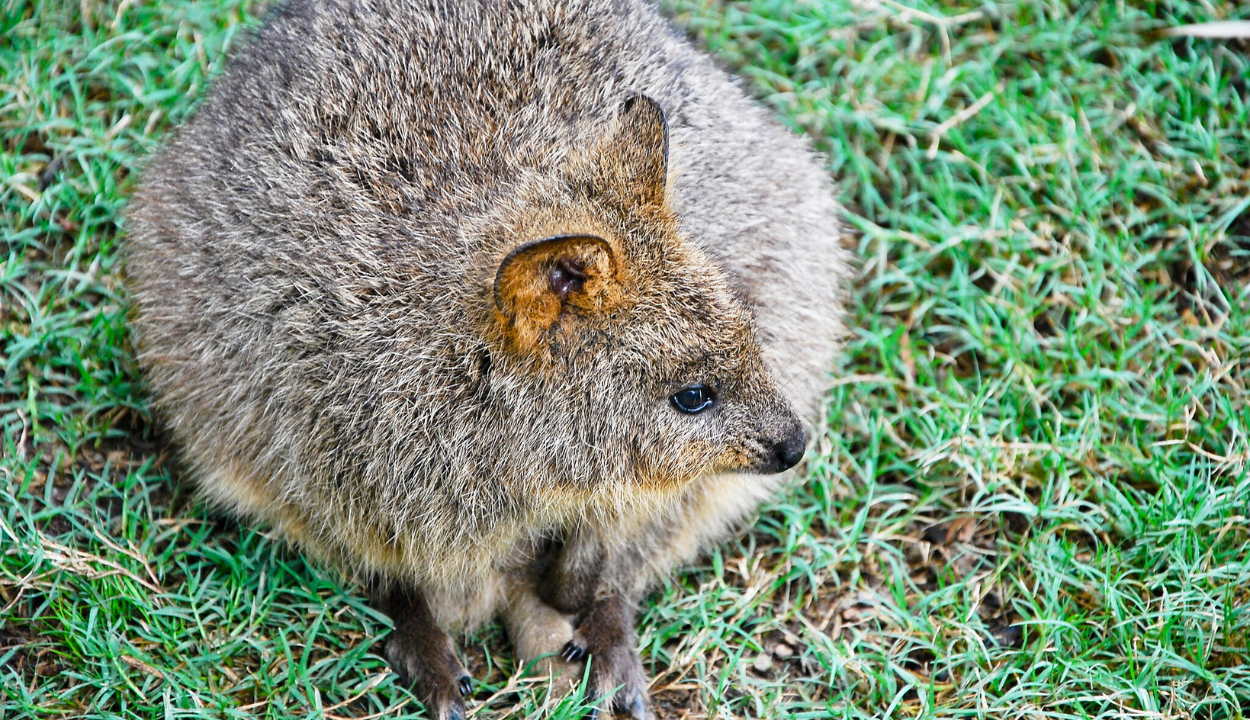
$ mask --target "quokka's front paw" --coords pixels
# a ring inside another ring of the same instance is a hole
[[[567,662],[586,661],[590,663],[589,691],[595,698],[604,698],[599,707],[604,710],[624,714],[632,720],[652,720],[648,686],[649,682],[636,651],[632,612],[627,611],[617,598],[595,601],[560,655]]]
[[[467,713],[463,698],[471,693],[471,679],[456,655],[448,638],[420,638],[409,632],[401,624],[385,642],[385,656],[392,669],[406,686],[412,687],[421,699],[431,717],[437,720],[465,720]]]

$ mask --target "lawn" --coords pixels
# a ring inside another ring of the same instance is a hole
[[[1250,44],[1159,37],[1160,27],[1250,16],[1250,9],[1214,0],[964,3],[948,0],[666,0],[674,21],[744,78],[744,85],[797,131],[809,134],[840,184],[858,260],[848,347],[836,365],[825,433],[804,479],[763,510],[752,529],[671,579],[645,606],[640,635],[660,717],[1244,718],[1250,705],[1250,181]],[[389,626],[337,572],[306,560],[260,529],[237,526],[197,505],[150,416],[128,343],[118,217],[136,170],[183,117],[261,9],[245,1],[0,0],[0,593],[0,718],[113,717],[423,717],[420,707],[375,653]],[[581,717],[586,709],[518,672],[502,630],[491,626],[463,642],[478,718]]]

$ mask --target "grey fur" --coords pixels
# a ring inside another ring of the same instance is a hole
[[[216,82],[202,106],[151,162],[128,209],[128,270],[137,347],[158,412],[207,498],[228,510],[268,523],[300,546],[355,573],[421,589],[442,625],[470,627],[502,611],[512,627],[525,627],[533,560],[549,537],[562,540],[567,568],[593,565],[588,593],[638,597],[653,579],[733,529],[778,485],[778,476],[743,474],[798,415],[815,427],[842,331],[841,289],[848,268],[832,186],[804,142],[783,129],[641,0],[296,0],[278,9]],[[607,236],[621,270],[619,302],[604,310],[565,308],[538,347],[511,340],[509,320],[492,298],[492,284],[508,251],[536,238],[571,232]],[[653,98],[668,119],[668,159],[658,204],[631,199],[641,180],[630,152],[648,159],[647,124],[621,108],[628,97]],[[713,378],[725,381],[725,397],[714,415],[683,417],[665,401],[673,386]],[[534,630],[535,646],[516,641],[526,658],[555,651],[550,640],[570,633]]]

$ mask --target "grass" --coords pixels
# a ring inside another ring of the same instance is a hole
[[[850,338],[829,403],[830,428],[804,482],[764,509],[752,530],[675,577],[646,605],[641,638],[661,717],[867,717],[1244,718],[1250,705],[1250,394],[1250,62],[1245,44],[1155,38],[1157,27],[1250,16],[1250,10],[1214,0],[977,3],[850,0],[666,0],[667,11],[795,129],[811,135],[841,184],[860,261]],[[421,710],[373,652],[388,626],[336,572],[311,564],[263,532],[230,524],[195,505],[152,426],[127,342],[116,220],[131,175],[191,106],[257,9],[243,0],[133,2],[0,0],[0,364],[0,717],[421,717]],[[501,629],[492,626],[462,643],[476,680],[478,718],[581,717],[585,709],[517,673]]]

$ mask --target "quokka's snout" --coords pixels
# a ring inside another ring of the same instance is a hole
[[[777,433],[767,435],[763,443],[765,450],[757,470],[762,473],[778,473],[786,471],[799,464],[804,456],[808,439],[796,415],[792,414],[784,420]]]

